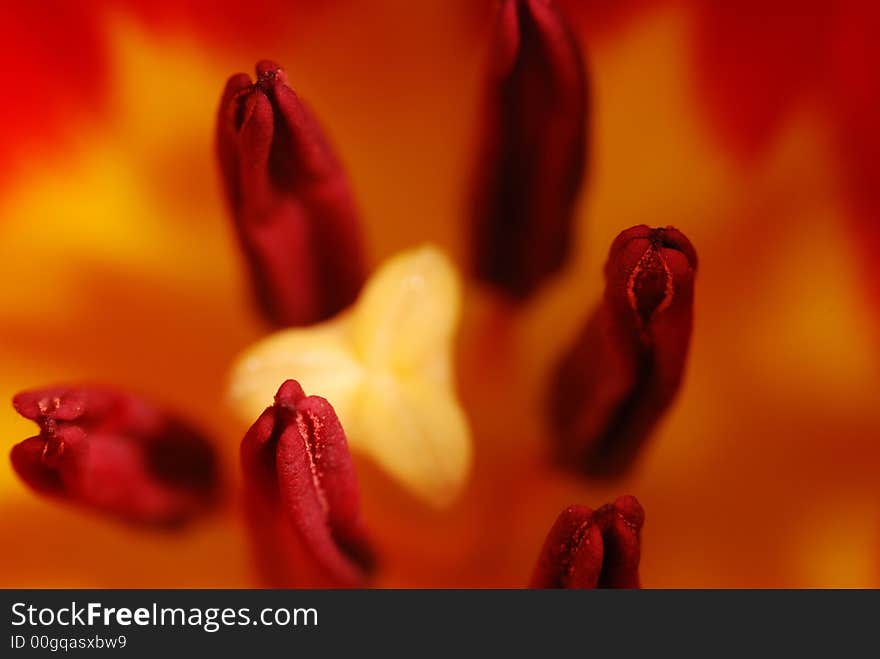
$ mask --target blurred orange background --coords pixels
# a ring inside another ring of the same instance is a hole
[[[880,80],[879,9],[859,0],[714,3],[708,0],[571,1],[563,3],[587,54],[593,97],[591,171],[578,214],[578,245],[568,269],[527,306],[502,315],[490,295],[470,282],[457,354],[459,390],[474,431],[476,467],[463,499],[445,513],[425,509],[367,462],[357,459],[365,515],[383,560],[376,585],[400,587],[518,587],[526,583],[545,534],[562,507],[575,502],[596,506],[628,492],[646,507],[641,579],[646,587],[880,587],[880,274],[874,254],[880,246]],[[347,167],[364,217],[372,266],[403,248],[434,241],[465,266],[465,203],[493,2],[383,0],[69,3],[0,4],[0,356],[0,402],[23,389],[57,382],[102,381],[138,390],[181,411],[216,435],[225,459],[229,495],[222,511],[178,534],[138,531],[35,496],[18,481],[6,460],[0,464],[0,587],[242,587],[257,586],[238,509],[236,455],[243,430],[222,403],[227,370],[238,351],[267,332],[255,312],[221,193],[213,149],[214,114],[226,77],[270,57],[287,69],[292,84],[315,109]],[[700,253],[694,337],[684,387],[631,477],[609,485],[578,481],[548,467],[542,401],[548,370],[602,294],[601,269],[611,241],[622,229],[641,223],[678,226]],[[8,447],[36,431],[7,404],[0,406],[0,434]]]

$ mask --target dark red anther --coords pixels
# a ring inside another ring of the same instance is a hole
[[[605,269],[606,285],[603,302],[558,367],[551,395],[551,416],[560,459],[567,466],[591,476],[611,476],[620,474],[631,465],[640,447],[674,399],[682,379],[691,335],[694,279],[697,266],[696,252],[686,236],[672,227],[654,229],[642,224],[622,232],[613,243]]]
[[[581,50],[567,25],[550,0],[502,0],[492,42],[488,87],[472,209],[474,262],[477,277],[512,297],[522,299],[531,295],[541,284],[564,265],[569,253],[575,204],[585,171],[588,100],[586,78]]]
[[[256,66],[256,84],[243,72],[229,79],[220,104],[217,132],[218,153],[226,191],[240,241],[248,261],[258,301],[269,321],[279,326],[306,325],[326,319],[348,306],[356,297],[366,276],[361,230],[348,179],[310,110],[288,85],[286,73],[274,63],[262,60]]]
[[[374,563],[360,514],[358,487],[344,431],[330,403],[319,396],[306,396],[297,381],[287,380],[278,391],[274,404],[265,410],[244,437],[241,450],[248,517],[261,569],[268,584],[274,587],[355,587],[364,585]]]
[[[219,493],[218,465],[213,447],[202,435],[183,421],[130,394],[96,387],[77,386],[48,388],[20,393],[13,398],[13,406],[23,416],[36,422],[40,428],[40,434],[13,446],[11,457],[12,466],[26,484],[38,492],[134,523],[149,525],[174,526],[189,521],[210,508]]]
[[[639,588],[640,535],[644,520],[644,511],[635,497],[623,495],[612,504],[607,504],[594,511],[584,506],[572,505],[560,514],[547,536],[536,566],[530,586],[534,588]]]

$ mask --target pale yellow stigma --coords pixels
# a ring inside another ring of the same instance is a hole
[[[287,379],[297,379],[307,393],[325,397],[337,411],[352,449],[365,453],[413,493],[437,507],[449,504],[460,492],[469,473],[472,459],[469,426],[455,395],[451,352],[461,304],[460,286],[456,272],[444,254],[431,246],[399,254],[385,263],[367,283],[357,302],[347,311],[328,322],[306,328],[281,330],[245,350],[232,369],[228,396],[241,419],[251,424],[272,401],[276,390]]]

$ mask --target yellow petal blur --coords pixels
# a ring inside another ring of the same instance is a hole
[[[330,401],[341,418],[347,417],[356,393],[363,383],[363,370],[347,339],[348,319],[339,318],[332,321],[304,329],[293,329],[277,332],[253,345],[238,359],[231,375],[228,396],[234,408],[243,421],[250,423],[271,403],[278,388],[287,379],[296,378],[309,394],[321,395]]]
[[[352,340],[365,365],[374,370],[390,368],[396,372],[416,371],[441,383],[448,381],[448,365],[449,348],[454,330],[458,322],[461,294],[455,272],[442,252],[432,247],[423,247],[399,255],[389,260],[368,283],[358,303],[358,309],[352,320]]]
[[[229,398],[238,415],[250,423],[269,405],[278,386],[287,378],[297,379],[308,393],[328,398],[342,421],[352,448],[367,455],[417,497],[439,508],[450,504],[463,489],[472,461],[469,426],[455,396],[451,365],[451,352],[461,304],[460,285],[455,271],[445,255],[434,247],[422,247],[393,257],[377,271],[352,309],[326,323],[311,327],[282,330],[250,347],[235,364],[230,380]]]

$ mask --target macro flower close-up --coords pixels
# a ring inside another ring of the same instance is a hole
[[[880,124],[880,10],[864,0],[717,3],[710,0],[379,0],[66,3],[0,4],[0,127],[0,432],[9,457],[0,467],[0,587],[19,588],[880,588],[880,269]]]

